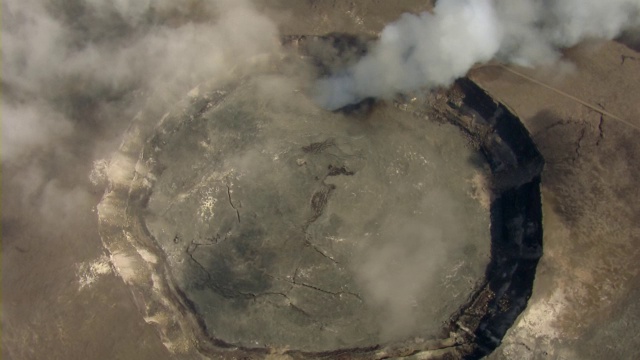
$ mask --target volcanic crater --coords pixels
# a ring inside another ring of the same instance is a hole
[[[528,301],[542,245],[540,178],[544,161],[516,115],[469,79],[461,79],[448,89],[399,95],[395,100],[384,102],[370,99],[336,112],[321,110],[290,78],[277,69],[242,77],[222,86],[203,85],[190,93],[173,111],[160,117],[151,110],[139,117],[129,130],[118,154],[112,159],[109,188],[99,207],[101,237],[148,321],[157,324],[166,344],[176,352],[194,351],[210,357],[261,357],[276,353],[285,358],[385,358],[417,355],[452,358],[476,358],[492,352]],[[344,53],[363,55],[362,42],[335,34],[322,37],[307,36],[284,39],[304,57],[313,59],[320,75],[345,65],[352,59]],[[337,58],[319,58],[312,50],[334,47]]]

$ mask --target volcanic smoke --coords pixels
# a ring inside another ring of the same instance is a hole
[[[616,0],[612,1],[586,0],[439,0],[432,13],[405,14],[397,21],[386,26],[377,43],[366,56],[343,72],[316,82],[313,90],[317,103],[328,110],[335,110],[368,98],[389,98],[400,92],[450,85],[456,78],[463,77],[472,66],[494,59],[524,66],[549,65],[560,59],[559,49],[573,46],[584,40],[593,38],[612,39],[626,30],[640,26],[640,0]]]

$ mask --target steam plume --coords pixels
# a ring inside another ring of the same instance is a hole
[[[171,104],[199,83],[227,76],[232,68],[257,55],[276,51],[279,45],[276,25],[255,10],[249,2],[228,0],[176,2],[164,0],[150,1],[131,1],[75,0],[69,1],[3,0],[2,25],[3,94],[2,99],[2,166],[7,169],[4,186],[16,187],[16,191],[5,191],[4,203],[15,201],[13,208],[19,203],[32,205],[61,202],[67,192],[87,191],[90,187],[85,184],[92,160],[106,156],[114,147],[129,121],[144,103]],[[41,197],[59,195],[60,199],[45,199]],[[60,191],[43,191],[49,186]]]
[[[317,102],[327,109],[334,110],[369,97],[388,98],[400,92],[448,85],[455,79],[464,75],[474,64],[485,62],[493,58],[512,63],[529,66],[553,63],[559,59],[559,49],[575,45],[586,39],[593,38],[613,39],[624,31],[640,25],[640,3],[636,0],[617,0],[611,1],[587,0],[439,0],[432,13],[406,14],[384,29],[376,46],[362,59],[343,73],[318,81],[314,89]]]

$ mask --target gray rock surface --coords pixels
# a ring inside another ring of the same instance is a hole
[[[432,338],[439,336],[450,316],[465,304],[473,291],[483,279],[490,256],[489,215],[487,203],[480,200],[476,182],[489,168],[457,127],[419,118],[395,108],[382,106],[362,118],[323,111],[292,86],[289,79],[274,75],[264,75],[187,99],[187,111],[179,109],[166,115],[148,140],[131,137],[129,143],[145,143],[135,169],[144,169],[142,183],[133,178],[130,186],[110,192],[100,210],[101,222],[111,224],[101,231],[109,239],[133,225],[110,213],[125,211],[129,218],[143,217],[149,240],[162,250],[153,259],[165,259],[175,286],[192,304],[196,316],[203,320],[209,336],[240,347],[286,347],[307,351],[326,351],[341,348],[368,347],[413,336]],[[292,94],[284,103],[263,91],[275,86]],[[127,236],[109,246],[120,250],[119,241],[131,241]],[[128,205],[124,208],[110,205],[117,201]],[[141,250],[154,253],[153,245]]]

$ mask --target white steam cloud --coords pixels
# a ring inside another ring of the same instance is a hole
[[[436,285],[446,268],[450,255],[461,251],[461,247],[469,238],[468,230],[459,224],[460,205],[444,189],[432,189],[427,191],[424,198],[414,209],[425,215],[418,222],[409,214],[393,214],[384,219],[380,238],[374,239],[359,249],[354,266],[356,279],[362,288],[368,302],[376,310],[380,327],[380,336],[383,341],[399,340],[431,327],[420,322],[425,320],[416,309],[419,306],[441,306],[442,302],[441,294],[428,292],[440,288]]]
[[[530,66],[553,63],[559,59],[559,49],[572,46],[590,38],[613,39],[625,30],[640,26],[640,1],[634,0],[439,0],[432,13],[406,14],[383,30],[378,42],[364,58],[343,73],[318,81],[314,89],[317,102],[325,108],[334,110],[370,97],[389,98],[400,92],[447,85],[457,78],[464,76],[473,65],[497,58],[503,61]]]
[[[26,0],[2,0],[2,146],[1,157],[5,178],[3,184],[3,207],[36,207],[76,198],[89,199],[72,195],[79,191],[92,192],[87,178],[92,162],[105,156],[113,150],[118,137],[142,105],[152,103],[159,107],[171,105],[200,82],[224,78],[257,56],[279,51],[278,29],[272,21],[260,13],[247,1],[226,0],[177,2],[166,0],[127,1],[83,0],[62,1]],[[65,215],[56,212],[43,212],[52,218],[51,223],[62,223],[54,218]],[[90,202],[86,201],[77,207],[80,212],[85,211]],[[45,190],[53,187],[60,190],[55,192]]]

